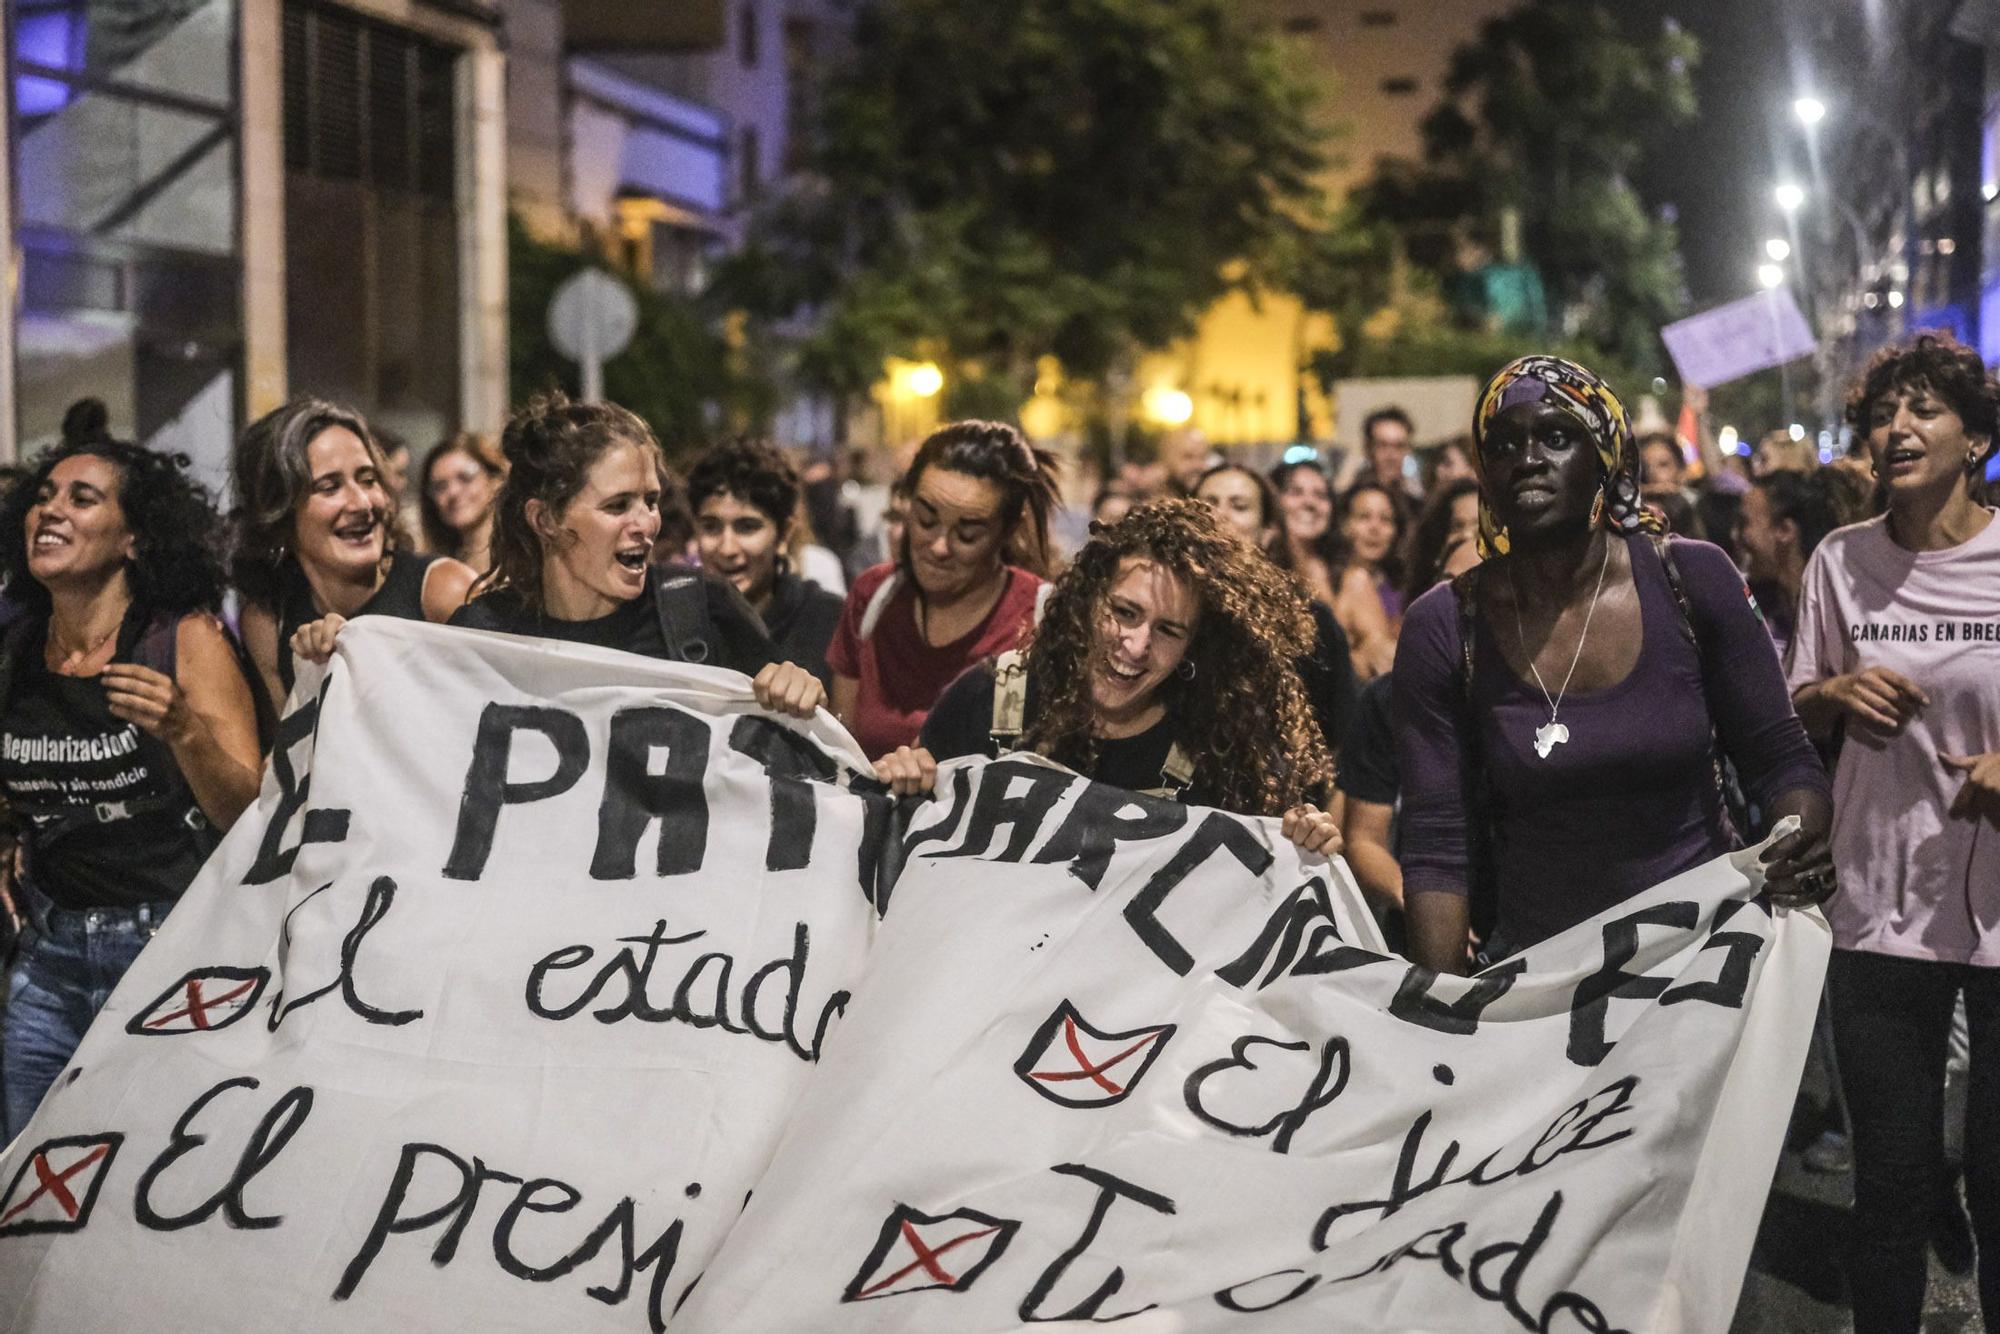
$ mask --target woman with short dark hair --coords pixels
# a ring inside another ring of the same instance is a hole
[[[967,420],[941,428],[921,444],[901,483],[909,496],[903,535],[891,561],[863,573],[852,586],[827,656],[833,675],[834,710],[872,759],[915,741],[926,714],[944,688],[974,661],[1014,648],[1031,623],[1046,573],[1049,523],[1058,502],[1054,458],[1032,446],[1012,425]]]
[[[767,444],[744,441],[717,446],[703,455],[689,471],[686,490],[695,523],[695,539],[704,568],[730,581],[763,621],[780,660],[799,663],[830,687],[832,677],[825,653],[842,613],[843,599],[798,575],[787,553],[800,523],[801,490],[797,474],[781,453]]]
[[[1805,568],[1788,673],[1798,711],[1815,733],[1844,732],[1834,789],[1833,849],[1843,891],[1828,907],[1834,947],[1827,974],[1831,1025],[1852,1133],[1855,1178],[1853,1244],[1847,1269],[1857,1331],[1916,1331],[1924,1309],[1929,1246],[1946,1180],[1942,1129],[1947,1045],[1956,1001],[1963,996],[1970,1042],[1965,1172],[1985,1323],[2000,1328],[2000,525],[1977,491],[2000,424],[2000,388],[1975,352],[1945,335],[1927,333],[1879,353],[1848,396],[1847,421],[1866,441],[1888,511],[1825,536]]]
[[[28,924],[9,975],[0,1072],[4,1077],[6,1133],[18,1134],[74,1051],[96,1012],[231,825],[255,799],[260,773],[254,697],[218,613],[223,591],[221,523],[204,491],[188,477],[186,456],[157,453],[106,436],[100,414],[41,460],[0,509],[0,551],[9,599],[21,609],[0,640],[0,791],[24,844],[25,868],[18,889]]]

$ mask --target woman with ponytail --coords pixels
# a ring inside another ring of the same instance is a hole
[[[1044,584],[1050,517],[1057,503],[1055,461],[1006,424],[969,420],[946,426],[923,442],[901,483],[909,498],[905,533],[892,561],[862,573],[851,590],[825,659],[833,672],[833,708],[871,759],[914,743],[932,705],[952,681],[972,663],[1015,648],[1033,621]]]

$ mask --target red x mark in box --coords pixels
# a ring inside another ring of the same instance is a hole
[[[968,1208],[934,1216],[899,1203],[886,1219],[872,1250],[844,1291],[842,1302],[853,1302],[931,1290],[961,1292],[998,1259],[1020,1225],[1019,1221],[998,1218]]]
[[[132,1035],[151,1036],[215,1031],[226,1027],[250,1013],[269,979],[269,969],[261,967],[210,966],[186,974],[131,1019],[125,1029]]]
[[[1016,1074],[1036,1093],[1065,1107],[1108,1107],[1125,1099],[1150,1067],[1174,1031],[1173,1023],[1119,1032],[1100,1031],[1083,1018],[1072,1002],[1064,999],[1039,1028],[1014,1066]]]
[[[0,1194],[0,1237],[33,1233],[78,1231],[85,1226],[110,1165],[123,1139],[122,1133],[65,1137],[48,1140],[29,1152],[4,1194]]]

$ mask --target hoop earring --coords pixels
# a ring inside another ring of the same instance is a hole
[[[1196,665],[1190,660],[1185,659],[1175,668],[1175,674],[1182,682],[1191,682],[1196,678],[1197,672]]]

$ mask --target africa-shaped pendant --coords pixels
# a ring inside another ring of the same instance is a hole
[[[1570,736],[1568,727],[1560,723],[1552,716],[1550,722],[1538,728],[1535,734],[1535,748],[1539,758],[1547,759],[1555,746],[1567,742]]]

